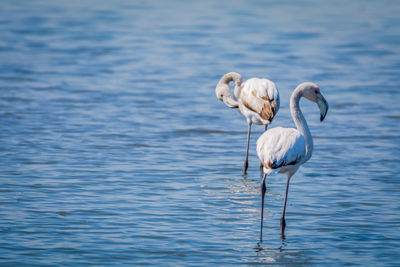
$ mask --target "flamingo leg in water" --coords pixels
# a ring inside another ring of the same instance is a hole
[[[248,125],[248,130],[247,141],[246,154],[243,170],[243,175],[246,175],[248,167],[248,155],[250,139],[251,129],[251,122],[249,122]]]
[[[286,226],[285,215],[287,200],[289,188],[290,178],[292,177],[288,176],[287,181],[286,192],[284,202],[282,213],[281,221],[280,225],[281,235],[282,238],[286,237],[284,235],[285,228]]]
[[[265,181],[266,179],[267,173],[265,173],[262,180],[261,185],[261,214],[260,225],[261,223],[260,230],[260,242],[262,242],[263,225],[263,221],[264,205],[264,200],[266,189]]]

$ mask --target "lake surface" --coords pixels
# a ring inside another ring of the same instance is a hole
[[[278,266],[319,265],[400,266],[400,3],[396,1],[199,1],[52,1],[5,1],[0,4],[0,264],[10,266],[83,265],[156,266],[241,266],[266,265]],[[275,82],[281,94],[281,109],[271,126],[294,127],[289,110],[290,94],[297,84],[306,81],[317,82],[330,105],[326,120],[320,124],[317,105],[304,100],[301,105],[314,137],[314,155],[292,178],[288,201],[286,239],[280,239],[279,227],[286,177],[280,173],[268,177],[264,223],[264,241],[258,250],[260,203],[260,181],[255,142],[262,133],[263,126],[253,126],[248,175],[242,176],[247,127],[244,117],[216,99],[214,89],[221,76],[230,71],[239,72],[244,78],[267,77]]]

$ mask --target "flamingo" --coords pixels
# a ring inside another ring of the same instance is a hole
[[[257,153],[263,168],[264,173],[261,184],[261,217],[260,242],[262,242],[263,219],[264,199],[266,188],[265,184],[266,176],[274,172],[282,173],[286,173],[287,177],[286,191],[280,224],[281,235],[284,239],[284,231],[286,226],[285,215],[290,179],[302,164],[306,162],[311,158],[313,149],[313,140],[308,126],[299,106],[300,99],[304,97],[317,104],[320,110],[320,121],[323,122],[328,110],[328,104],[321,93],[319,87],[315,84],[308,81],[297,86],[291,96],[290,103],[290,108],[291,114],[297,129],[277,127],[264,132],[257,141]]]
[[[246,174],[248,167],[248,155],[250,139],[251,127],[252,123],[261,125],[265,125],[265,131],[279,110],[280,102],[279,93],[274,83],[268,79],[252,78],[242,83],[242,78],[240,74],[233,72],[231,72],[226,74],[222,77],[217,85],[215,90],[217,98],[231,108],[238,108],[241,114],[246,117],[248,128],[246,154],[243,169],[243,175]],[[233,81],[235,83],[234,90],[234,94],[232,95],[228,84]],[[260,164],[260,170],[262,170],[262,166]]]

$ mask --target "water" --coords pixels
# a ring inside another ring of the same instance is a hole
[[[0,214],[0,264],[12,266],[81,265],[158,265],[165,266],[218,265],[325,265],[400,266],[400,179],[399,175],[400,69],[400,4],[396,1],[200,1],[85,1],[10,1],[1,2],[0,17]],[[263,250],[256,250],[259,232],[260,203],[258,161],[255,151],[255,143],[263,127],[253,126],[248,176],[241,176],[247,127],[243,116],[216,100],[214,87],[223,73],[237,70],[244,78],[267,77],[275,82],[281,94],[281,108],[272,126],[293,127],[289,111],[289,97],[295,86],[304,80],[318,83],[330,106],[326,120],[319,124],[319,112],[315,104],[305,101],[301,104],[314,137],[315,148],[312,159],[299,170],[292,179],[288,202],[286,240],[280,240],[279,223],[286,178],[279,174],[268,177],[266,197]]]

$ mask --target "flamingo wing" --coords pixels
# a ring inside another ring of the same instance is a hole
[[[253,78],[246,81],[241,91],[240,99],[243,105],[250,110],[258,114],[263,121],[267,121],[271,122],[277,112],[278,112],[280,103],[279,94],[274,83],[267,79],[263,79]]]
[[[277,127],[269,130],[264,133],[257,141],[257,153],[262,163],[266,168],[271,169],[278,169],[284,166],[290,165],[294,165],[301,161],[306,154],[306,142],[304,136],[300,134],[297,130],[292,128],[287,128]]]

